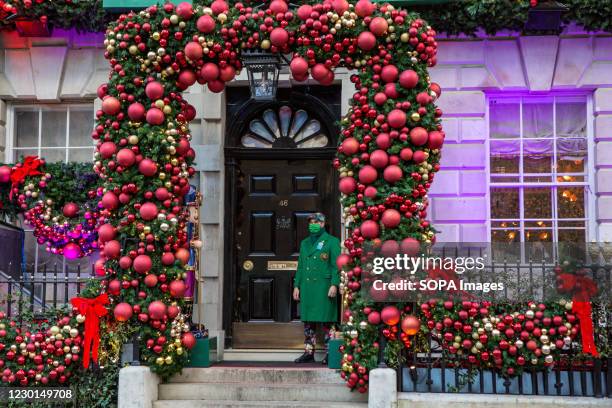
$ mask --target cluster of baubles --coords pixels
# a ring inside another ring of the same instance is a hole
[[[78,368],[81,350],[82,334],[76,326],[84,321],[84,317],[79,315],[74,319],[67,317],[60,318],[54,325],[45,330],[36,331],[24,330],[14,321],[6,318],[5,314],[0,312],[0,372],[2,383],[26,387],[31,385],[64,384],[68,382],[73,370]]]
[[[567,349],[576,337],[579,331],[578,319],[572,312],[572,303],[562,300],[558,303],[546,305],[541,303],[530,302],[521,309],[509,310],[499,310],[488,302],[474,302],[466,301],[460,302],[432,300],[421,305],[424,325],[432,334],[432,338],[452,355],[461,356],[471,365],[498,369],[509,377],[518,374],[525,367],[541,367],[553,365],[557,354],[563,349]]]

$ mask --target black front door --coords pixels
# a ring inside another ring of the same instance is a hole
[[[234,220],[235,264],[237,275],[236,317],[233,327],[234,347],[265,348],[288,348],[301,347],[303,338],[298,305],[292,300],[293,280],[296,271],[300,241],[307,236],[307,218],[311,213],[319,211],[328,215],[330,232],[337,233],[334,205],[338,205],[330,160],[275,159],[271,160],[240,160],[237,164],[236,186],[237,190],[237,206]]]

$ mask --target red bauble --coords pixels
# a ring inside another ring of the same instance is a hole
[[[203,50],[202,45],[198,42],[193,41],[188,43],[187,43],[184,50],[185,54],[186,57],[193,61],[196,61],[201,59],[203,55]]]
[[[397,165],[391,165],[387,167],[386,167],[383,173],[383,177],[386,181],[390,183],[394,183],[400,180],[403,176],[403,172],[401,168]]]
[[[99,259],[94,262],[94,269],[96,276],[103,276],[107,273],[106,272],[104,265],[105,261],[103,259]]]
[[[400,247],[398,242],[394,240],[387,240],[382,243],[382,244],[380,248],[380,252],[382,256],[387,257],[394,257],[399,253]]]
[[[370,297],[376,302],[381,302],[388,301],[389,299],[389,292],[386,288],[381,288],[377,289],[372,286],[369,291]],[[373,312],[370,314],[376,313],[378,316],[378,323],[375,324],[381,323],[380,322],[380,316],[378,312]]]
[[[145,89],[145,93],[149,99],[153,100],[157,100],[163,97],[164,93],[164,86],[160,83],[156,81],[151,81],[146,85]]]
[[[129,320],[132,316],[133,312],[132,306],[127,303],[123,302],[116,305],[113,312],[115,319],[120,322],[124,322]]]
[[[219,80],[210,80],[207,85],[209,90],[214,93],[218,93],[222,92],[225,88],[225,84],[223,81]]]
[[[416,317],[412,315],[408,315],[403,318],[401,324],[401,328],[403,332],[410,336],[412,336],[416,334],[420,329],[420,321]]]
[[[399,155],[401,159],[407,161],[411,160],[413,156],[413,152],[412,149],[408,148],[405,148],[400,151],[400,155]]]
[[[116,152],[117,151],[117,147],[115,143],[108,141],[110,142],[105,142],[100,145],[98,150],[103,159],[107,159],[111,158]]]
[[[381,17],[376,17],[371,20],[369,27],[369,29],[375,36],[380,36],[384,35],[387,31],[389,26],[387,21],[385,18]]]
[[[427,143],[428,138],[428,134],[427,130],[421,127],[416,127],[410,130],[410,139],[411,143],[417,146],[421,146]]]
[[[375,150],[370,154],[370,158],[369,159],[372,166],[379,169],[382,168],[386,167],[389,161],[389,159],[388,155],[385,151],[381,150]]]
[[[366,51],[371,51],[376,45],[376,39],[375,35],[368,31],[364,31],[359,34],[358,39],[358,47],[363,50]]]
[[[209,15],[204,15],[200,17],[199,17],[196,23],[197,30],[203,33],[210,33],[214,31],[215,29],[215,20]]]
[[[105,209],[110,210],[114,210],[118,207],[119,203],[117,196],[112,192],[110,191],[104,194],[101,200],[102,205]]]
[[[341,152],[346,155],[352,155],[358,152],[359,150],[359,143],[356,138],[350,137],[349,137],[342,142],[341,147]]]
[[[181,2],[176,8],[176,14],[180,17],[185,20],[190,20],[193,15],[193,8],[191,4],[187,2]]]
[[[177,81],[180,88],[183,89],[187,89],[187,88],[195,83],[197,79],[196,75],[192,70],[186,69],[187,70],[182,70],[179,74],[178,79]]]
[[[219,67],[214,63],[209,62],[209,63],[204,64],[204,65],[200,71],[200,75],[204,80],[208,82],[214,80],[218,78],[220,73],[219,71]]]
[[[372,186],[369,186],[365,188],[364,193],[365,196],[372,199],[376,198],[378,192],[376,188]]]
[[[105,114],[110,115],[116,115],[121,109],[121,102],[116,98],[111,96],[107,96],[103,99],[102,106],[102,110]]]
[[[152,160],[147,158],[148,159],[143,159],[139,164],[138,168],[140,173],[148,177],[150,177],[154,176],[157,172],[158,168],[157,164]]]
[[[159,211],[157,207],[154,203],[148,202],[144,202],[141,207],[139,211],[140,215],[143,220],[150,221],[154,219],[157,215]]]
[[[270,34],[270,42],[275,46],[281,48],[285,46],[288,43],[289,39],[289,34],[284,28],[279,27],[275,28],[274,28]]]
[[[186,286],[184,281],[182,280],[173,280],[169,285],[169,290],[172,297],[177,298],[181,298],[183,297],[186,290]]]
[[[175,257],[184,265],[188,263],[190,256],[189,252],[187,249],[183,248],[179,248],[175,253]]]
[[[400,320],[400,312],[397,307],[393,306],[387,306],[382,309],[381,314],[381,318],[384,323],[388,325],[393,326],[397,324]]]
[[[402,72],[399,78],[399,82],[402,87],[408,89],[412,89],[418,84],[419,78],[418,74],[413,70],[409,69]]]
[[[352,177],[344,177],[340,179],[339,184],[339,190],[340,192],[348,195],[355,191],[357,184],[356,180]]]
[[[292,59],[290,64],[290,68],[293,76],[303,76],[307,74],[308,72],[308,63],[304,58],[297,56]]]
[[[400,249],[402,253],[407,255],[410,256],[415,256],[419,253],[420,249],[420,243],[417,239],[410,237],[408,237],[403,239],[400,245]]]
[[[119,280],[113,279],[115,280],[111,280],[108,285],[108,290],[110,294],[115,296],[119,295],[121,288],[121,283]]]
[[[122,269],[126,270],[130,268],[132,266],[133,262],[131,257],[127,256],[124,256],[119,259],[119,265]]]
[[[339,270],[342,270],[344,266],[351,262],[351,257],[347,254],[340,254],[336,259],[336,265]]]
[[[362,184],[370,184],[375,181],[378,177],[378,173],[376,169],[371,165],[367,165],[360,169],[358,174],[359,180]]]
[[[376,143],[379,148],[384,150],[388,149],[391,145],[391,139],[387,133],[380,133],[376,138]]]
[[[329,74],[330,70],[323,64],[319,63],[315,65],[314,65],[312,69],[312,75],[314,79],[320,82],[325,80]]]
[[[115,238],[116,234],[116,231],[114,227],[110,224],[102,224],[98,229],[98,237],[101,242],[104,243],[111,240]]]
[[[158,199],[159,201],[163,201],[169,198],[170,196],[170,194],[167,189],[163,187],[158,187],[160,188],[157,188],[154,194],[157,200]]]
[[[310,18],[311,14],[313,10],[312,6],[308,5],[303,5],[298,8],[297,13],[298,18],[304,21]]]
[[[413,153],[413,155],[412,160],[416,163],[418,164],[424,162],[426,159],[425,152],[421,151],[422,150],[418,150]]]
[[[112,259],[118,258],[120,254],[121,250],[121,244],[116,240],[112,240],[107,242],[106,242],[104,246],[104,254],[107,258]]]
[[[216,0],[210,5],[211,9],[215,15],[221,14],[222,13],[226,13],[229,9],[228,5],[227,4],[224,0]]]
[[[415,99],[420,105],[424,106],[428,104],[432,101],[432,97],[426,92],[421,92],[417,94]]]
[[[384,92],[387,97],[393,99],[399,98],[399,94],[395,83],[387,83],[384,88]]]
[[[77,215],[79,211],[79,206],[75,203],[71,202],[64,204],[62,211],[64,216],[68,218],[72,218],[76,216]]]
[[[171,265],[175,262],[175,258],[173,253],[169,252],[166,252],[162,254],[162,256],[161,261],[163,265],[167,266]]]
[[[181,344],[185,347],[190,350],[196,345],[196,339],[194,335],[190,332],[188,332],[183,334],[181,340]]]
[[[147,309],[148,311],[149,316],[153,319],[159,320],[163,319],[166,314],[167,310],[167,309],[166,305],[161,301],[157,300],[150,303]]]
[[[146,286],[151,288],[156,286],[158,282],[158,278],[156,275],[152,274],[145,275],[144,282]]]
[[[378,238],[380,229],[378,223],[372,220],[367,220],[362,223],[362,224],[360,228],[361,234],[364,238],[371,239]]]
[[[373,311],[369,314],[368,315],[368,322],[373,325],[377,325],[380,324],[381,320],[381,317],[379,312],[377,311]]]
[[[381,217],[381,221],[383,225],[387,228],[396,228],[400,223],[401,219],[401,215],[398,210],[392,209],[388,209],[383,212],[383,213]]]
[[[164,123],[165,117],[163,111],[157,108],[151,108],[147,111],[146,116],[146,122],[152,125],[160,125]]]
[[[102,99],[107,95],[108,89],[108,84],[106,83],[104,83],[98,86],[96,93],[97,91],[97,96],[101,99]]]
[[[0,166],[0,183],[8,183],[10,180],[11,171],[11,167],[6,165],[2,165],[4,166]]]
[[[144,106],[140,103],[137,102],[130,104],[127,111],[129,119],[136,122],[140,122],[144,119],[146,110]]]
[[[389,83],[394,82],[396,81],[399,75],[399,71],[396,66],[392,65],[388,65],[384,67],[383,68],[380,74],[381,78],[385,83]]]
[[[152,266],[152,262],[151,258],[147,255],[139,255],[134,259],[133,264],[133,269],[138,273],[143,274],[147,273],[151,270]]]
[[[403,111],[399,109],[395,109],[388,113],[387,120],[388,124],[393,128],[398,129],[404,127],[406,123],[407,118],[406,117],[406,113]]]
[[[344,14],[344,12],[349,10],[349,4],[347,0],[333,0],[332,2],[332,6],[335,12],[340,15]]]
[[[227,66],[220,68],[219,79],[223,82],[228,82],[232,81],[235,77],[236,73],[236,71],[234,67],[230,65],[227,65]]]
[[[439,131],[433,131],[429,133],[428,143],[428,147],[431,149],[439,149],[443,146],[444,138],[444,133],[443,133]]]
[[[177,154],[181,156],[185,156],[191,148],[190,143],[187,139],[183,138],[181,139],[180,139],[176,147],[176,150]]]
[[[435,93],[437,98],[439,98],[441,95],[441,87],[436,83],[431,83],[430,86],[430,90],[434,92]]]
[[[123,149],[122,149],[118,152],[116,157],[119,164],[124,167],[128,167],[132,166],[135,163],[136,159],[136,155],[131,149],[125,148]]]
[[[387,100],[388,99],[386,94],[382,92],[377,92],[379,93],[375,94],[374,99],[375,103],[380,106],[381,105],[383,105]]]
[[[372,4],[370,0],[360,0],[356,3],[355,8],[355,12],[358,16],[363,18],[364,17],[370,16],[374,11],[376,9],[376,5]]]

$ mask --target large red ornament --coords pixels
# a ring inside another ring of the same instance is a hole
[[[288,43],[289,39],[289,34],[284,28],[279,27],[275,28],[274,28],[270,34],[270,42],[275,46],[281,48],[285,46]]]
[[[370,155],[370,162],[372,166],[379,169],[382,168],[386,167],[389,161],[389,157],[387,153],[385,151],[381,150],[374,150]]]
[[[388,209],[383,212],[381,219],[382,224],[387,228],[396,228],[400,223],[401,219],[401,215],[398,210],[392,209]]]
[[[358,16],[363,18],[364,17],[370,16],[375,10],[376,9],[376,5],[370,2],[372,1],[368,0],[360,0],[356,3],[355,8],[355,12]]]
[[[125,322],[129,320],[132,316],[133,314],[133,310],[131,305],[127,303],[123,302],[116,305],[113,311],[114,316],[117,321],[121,322]]]
[[[382,17],[374,17],[370,23],[369,28],[372,33],[377,36],[381,36],[385,34],[387,31],[389,27],[388,23],[386,19]]]
[[[225,88],[225,84],[223,81],[214,79],[216,80],[213,80],[209,81],[207,85],[209,90],[214,93],[218,93],[222,92]]]
[[[382,309],[381,314],[381,318],[384,323],[391,326],[396,325],[400,320],[400,312],[397,307],[393,306],[387,306]]]
[[[346,155],[352,155],[358,152],[359,148],[359,143],[356,138],[349,137],[342,142],[341,147],[341,152]]]
[[[163,265],[167,266],[171,265],[175,262],[175,258],[173,253],[169,252],[166,252],[162,254],[162,256],[161,261]]]
[[[120,165],[124,167],[128,167],[132,166],[135,162],[136,160],[136,156],[134,152],[130,149],[126,148],[120,150],[117,154],[117,161]]]
[[[157,207],[154,203],[148,202],[142,204],[139,211],[141,218],[146,221],[150,221],[154,219],[157,215],[159,211]]]
[[[401,328],[403,332],[410,336],[412,336],[416,334],[420,329],[420,323],[419,319],[412,315],[408,315],[403,318],[401,324]]]
[[[359,34],[358,39],[358,47],[365,51],[369,51],[373,49],[376,45],[376,39],[375,35],[368,31],[364,31]]]
[[[147,255],[139,255],[134,259],[133,264],[133,268],[137,273],[142,274],[148,273],[151,270],[152,266],[152,262],[151,258]]]
[[[378,174],[377,169],[370,165],[365,166],[359,170],[359,175],[358,173],[359,181],[363,184],[370,184],[374,182],[378,177]]]
[[[152,125],[160,125],[164,123],[165,117],[163,111],[157,108],[151,108],[147,111],[146,116],[146,122]]]
[[[203,50],[202,45],[198,42],[193,41],[188,43],[187,43],[184,50],[185,54],[186,57],[193,61],[197,61],[201,59],[203,55]]]
[[[175,257],[184,265],[188,263],[190,256],[189,252],[187,249],[183,248],[179,248],[175,253]]]
[[[221,14],[222,13],[226,13],[229,9],[228,5],[227,4],[224,0],[216,0],[210,5],[211,9],[215,15]]]
[[[384,241],[380,248],[380,252],[382,256],[387,257],[394,257],[398,254],[400,250],[400,246],[398,242],[394,240],[388,240]]]
[[[313,10],[312,6],[308,5],[303,5],[298,8],[297,13],[298,18],[304,21],[308,19],[311,15]]]
[[[229,82],[235,78],[236,72],[235,68],[231,65],[227,65],[227,66],[220,68],[219,77],[220,80],[224,82]]]
[[[158,282],[158,277],[154,274],[149,274],[145,276],[144,281],[144,282],[146,286],[151,288],[156,286]]]
[[[100,154],[104,159],[108,159],[110,158],[116,153],[117,149],[117,145],[115,143],[108,141],[110,142],[105,142],[100,145],[98,149]]]
[[[405,126],[407,118],[406,117],[406,113],[403,111],[399,109],[395,109],[388,113],[387,120],[388,124],[393,128],[399,129]]]
[[[187,70],[182,70],[179,74],[178,79],[177,81],[180,88],[183,89],[187,89],[187,88],[195,83],[197,79],[196,75],[192,70],[186,69]]]
[[[367,220],[362,223],[362,224],[360,228],[361,234],[364,238],[371,239],[378,238],[380,229],[378,223],[372,220]]]
[[[400,85],[404,88],[408,89],[412,89],[413,88],[418,84],[419,78],[418,74],[413,70],[409,69],[404,71],[400,74],[399,81]]]
[[[421,146],[427,143],[428,138],[428,134],[427,130],[422,127],[416,127],[410,130],[410,140],[413,144],[417,146]]]
[[[388,65],[384,67],[383,68],[380,75],[382,80],[387,83],[395,82],[397,79],[399,75],[399,71],[396,66],[392,65]]]
[[[356,180],[352,177],[344,177],[340,179],[339,184],[339,188],[340,192],[347,195],[352,193],[356,189],[357,185],[357,184]]]
[[[383,176],[383,177],[387,182],[391,183],[395,183],[400,180],[401,180],[403,176],[403,172],[401,168],[397,165],[390,165],[384,169]]]
[[[112,240],[107,242],[106,242],[104,246],[104,254],[107,258],[112,259],[118,258],[120,254],[121,250],[121,244],[116,240]]]
[[[181,340],[181,344],[185,347],[190,350],[196,345],[196,339],[194,335],[190,332],[188,332],[183,334]]]
[[[177,298],[181,298],[183,297],[186,290],[186,286],[184,281],[182,280],[174,280],[170,283],[169,288],[169,290],[172,297]]]
[[[115,238],[116,234],[116,229],[111,225],[113,224],[102,224],[98,229],[98,237],[101,242],[104,243]]]
[[[11,167],[6,165],[2,165],[4,166],[0,166],[0,183],[7,183],[10,181]]]
[[[444,133],[443,133],[439,131],[433,131],[429,133],[428,143],[428,147],[431,149],[439,149],[443,146],[444,138]]]
[[[441,87],[436,83],[431,83],[430,86],[430,90],[434,92],[435,93],[437,98],[439,98],[441,95]]]
[[[121,287],[121,283],[119,280],[115,279],[109,282],[108,286],[108,290],[111,295],[116,296],[120,294]]]
[[[308,74],[308,63],[304,58],[297,56],[299,57],[295,57],[291,60],[290,67],[293,76],[297,76],[301,77]]]
[[[200,72],[201,77],[206,81],[208,82],[214,80],[218,78],[220,73],[217,65],[209,62],[210,63],[205,63]]]
[[[216,25],[214,19],[209,15],[204,15],[200,17],[199,17],[196,23],[196,26],[199,31],[206,34],[210,33],[214,31]]]
[[[180,17],[185,20],[190,20],[193,15],[193,8],[191,4],[187,2],[181,2],[176,8],[176,14]]]
[[[381,320],[381,317],[379,312],[377,311],[373,311],[369,314],[368,315],[368,322],[373,325],[377,325],[380,324]],[[384,296],[383,300],[387,297],[385,296]]]
[[[73,218],[77,215],[79,211],[79,207],[76,203],[72,202],[71,202],[64,204],[62,211],[64,216],[68,218]]]
[[[110,115],[116,115],[121,109],[121,102],[116,98],[111,96],[107,96],[103,99],[102,106],[102,110],[105,114]]]
[[[136,102],[131,104],[128,107],[128,115],[129,119],[136,122],[141,122],[145,117],[146,108],[140,103]]]
[[[349,4],[347,0],[333,0],[332,5],[334,9],[334,11],[340,15],[349,10]]]
[[[344,266],[350,263],[351,259],[349,255],[345,254],[340,254],[336,259],[336,265],[339,270],[342,270]]]
[[[158,300],[151,302],[148,307],[148,312],[149,316],[153,319],[159,320],[163,319],[166,314],[167,310],[167,309],[166,305],[162,302]]]
[[[118,206],[119,205],[119,201],[117,197],[113,192],[109,191],[104,194],[101,200],[102,205],[105,209],[110,210],[115,210]]]
[[[148,177],[150,177],[154,176],[157,172],[158,168],[157,164],[152,160],[147,158],[148,159],[143,159],[139,164],[138,168],[140,173]]]
[[[146,85],[145,89],[145,93],[149,99],[154,100],[156,100],[162,98],[164,94],[164,86],[160,83],[156,81],[151,81]]]
[[[400,249],[402,253],[407,255],[410,256],[415,256],[419,253],[420,249],[420,243],[417,239],[410,237],[408,237],[403,239],[400,245]]]

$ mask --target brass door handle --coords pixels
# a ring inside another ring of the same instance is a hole
[[[254,265],[252,261],[250,260],[245,260],[242,265],[242,268],[246,271],[251,271],[254,267]]]

